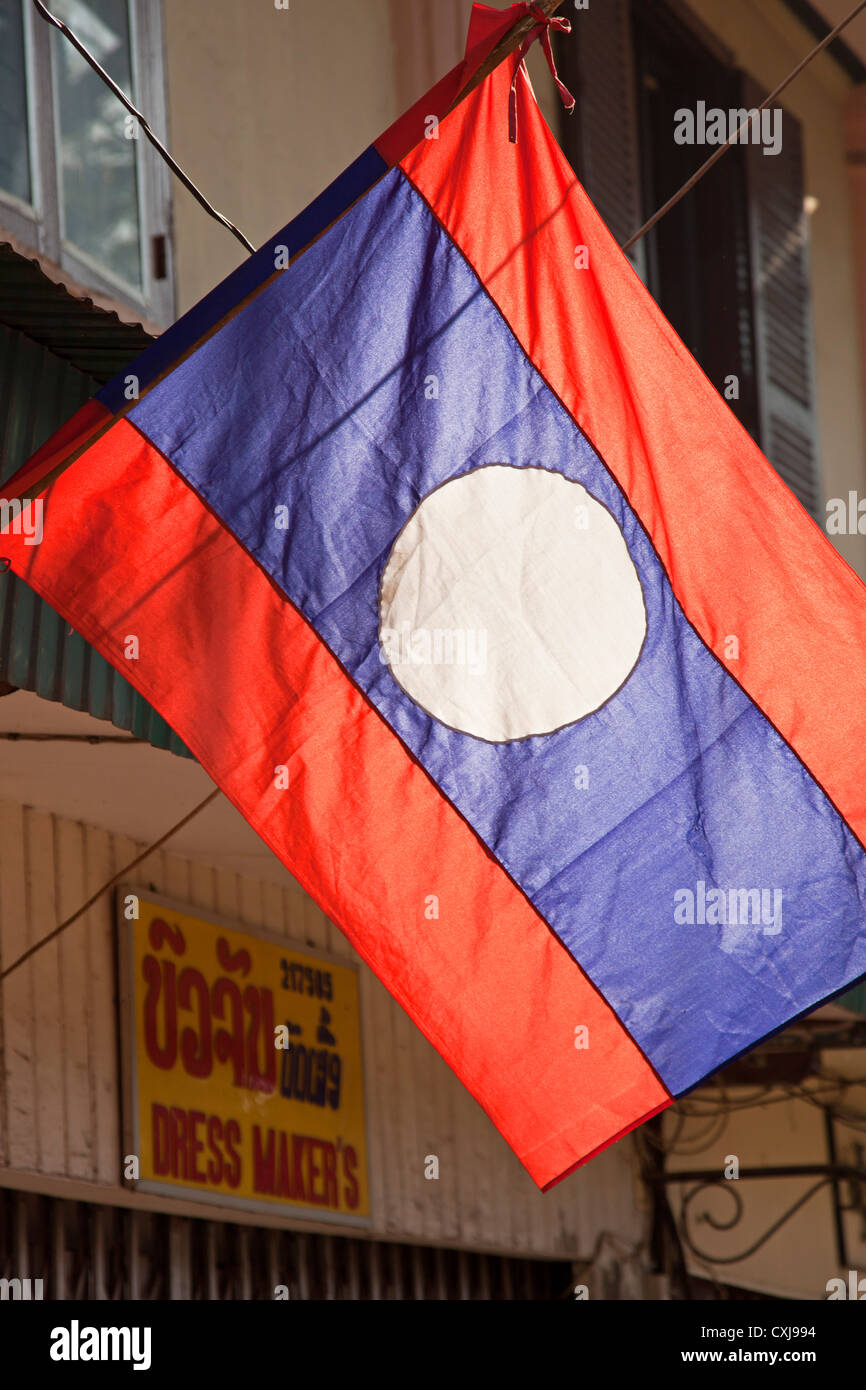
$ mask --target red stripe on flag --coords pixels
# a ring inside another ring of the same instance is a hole
[[[502,65],[440,125],[438,141],[423,141],[400,165],[472,266],[529,357],[604,460],[652,540],[689,622],[805,763],[863,843],[866,837],[866,589],[774,471],[665,319],[592,206],[523,83],[519,87],[521,141],[511,145],[502,132],[510,79]],[[725,658],[728,637],[737,637],[739,657]],[[587,248],[588,268],[576,268],[580,248]]]
[[[3,539],[16,571],[94,645],[155,706],[256,830],[345,934],[490,1115],[537,1183],[542,1187],[671,1102],[668,1093],[620,1022],[528,902],[353,684],[307,623],[152,446],[125,420],[117,422],[47,493],[43,544],[29,548],[14,534]],[[290,790],[275,789],[275,770],[282,763],[289,768]],[[138,637],[139,659],[124,660],[128,637]],[[430,894],[439,898],[439,919],[424,917]],[[588,1029],[588,1048],[575,1047],[575,1029]]]
[[[473,75],[492,52],[498,42],[522,17],[522,5],[513,5],[505,11],[475,3],[472,8],[464,58],[406,111],[374,141],[374,147],[391,168],[422,139],[436,139],[435,126],[430,126],[430,118],[441,121]]]
[[[56,431],[51,436],[2,486],[5,496],[31,495],[35,496],[40,489],[39,484],[55,465],[63,461],[86,441],[94,431],[111,418],[111,412],[94,396],[86,402]]]

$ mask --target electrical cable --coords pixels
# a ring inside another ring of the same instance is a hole
[[[110,878],[83,904],[71,915],[45,936],[35,943],[0,972],[0,983],[4,980],[34,955],[72,925],[112,886],[118,882],[160,847],[197,815],[222,792],[217,787],[195,807],[160,837]]]
[[[41,17],[61,32],[140,125],[146,137],[177,177],[207,213],[232,233],[250,254],[257,249],[234,224],[214,207],[185,172],[154,133],[145,117],[125,94],[66,23],[53,14],[41,0],[33,0],[33,4]]]

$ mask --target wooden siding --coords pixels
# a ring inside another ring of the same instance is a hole
[[[46,1299],[270,1300],[279,1295],[290,1300],[493,1300],[552,1301],[573,1298],[573,1266],[568,1262],[444,1250],[423,1246],[244,1226],[59,1199],[35,1193],[0,1190],[0,1278],[42,1280],[41,1296]]]

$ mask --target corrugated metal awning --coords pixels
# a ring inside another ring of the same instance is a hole
[[[0,322],[24,334],[102,385],[121,370],[154,339],[140,323],[124,323],[116,313],[99,307],[90,299],[73,295],[66,286],[50,279],[38,261],[22,255],[8,242],[0,242]]]
[[[51,281],[37,262],[22,256],[7,243],[0,243],[0,487],[103,383],[128,365],[153,339],[140,324],[124,324],[117,315]],[[192,757],[167,724],[117,672],[22,581],[10,574],[0,575],[0,686],[24,689],[105,720],[161,748]]]

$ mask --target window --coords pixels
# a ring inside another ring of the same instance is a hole
[[[31,178],[25,61],[24,26],[20,0],[0,0],[0,125],[4,133],[0,148],[0,187],[26,206],[31,200]]]
[[[728,403],[752,435],[761,443],[755,371],[753,306],[749,270],[747,186],[743,146],[734,147],[645,237],[646,281],[656,301],[718,390],[723,391],[726,380],[736,376],[737,395],[729,395]],[[633,17],[643,213],[648,215],[675,194],[713,150],[703,145],[675,142],[676,112],[715,108],[727,111],[740,107],[738,75],[664,10],[635,7]]]
[[[132,313],[163,326],[173,318],[171,283],[165,255],[169,207],[168,172],[124,108],[62,34],[42,20],[28,0],[0,0],[0,114],[4,136],[0,150],[0,227],[57,263],[79,282],[127,304]],[[159,0],[53,0],[49,8],[69,25],[107,72],[143,111],[159,134],[165,129]]]
[[[141,288],[141,213],[135,151],[134,126],[106,86],[62,35],[54,31],[52,37],[55,80],[61,225],[67,241],[97,264],[101,263],[128,285]],[[126,93],[134,93],[129,11],[125,0],[55,0],[56,13],[68,22],[100,64]]]
[[[697,361],[797,497],[816,518],[822,514],[814,398],[808,230],[804,201],[804,142],[800,124],[785,110],[781,148],[770,158],[755,144],[735,146],[630,252],[639,274]],[[737,70],[716,40],[679,0],[606,0],[577,14],[574,41],[559,40],[557,57],[566,82],[577,95],[577,119],[562,122],[562,145],[602,217],[620,245],[697,170],[712,148],[674,140],[677,111],[752,110],[766,97],[747,73]]]

